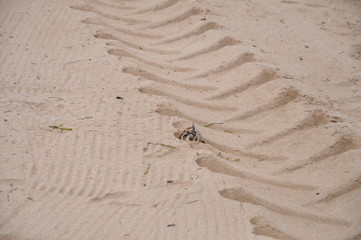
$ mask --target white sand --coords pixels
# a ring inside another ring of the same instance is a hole
[[[361,1],[311,0],[299,1],[261,0],[229,1],[151,0],[66,0],[0,0],[0,7],[0,105],[1,142],[0,161],[0,238],[5,240],[162,239],[299,239],[352,240],[361,239],[361,94]],[[175,137],[193,123],[207,143],[181,141]],[[58,126],[64,130],[48,127]]]

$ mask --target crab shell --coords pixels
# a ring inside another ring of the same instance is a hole
[[[200,135],[194,128],[195,127],[190,127],[186,129],[180,134],[179,139],[181,139],[187,141],[196,141],[205,143],[202,137]]]
[[[179,136],[178,138],[182,140],[186,140],[187,136],[188,137],[192,130],[192,127],[185,129]]]

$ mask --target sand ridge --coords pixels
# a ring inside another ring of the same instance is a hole
[[[359,89],[361,63],[359,59],[360,21],[357,11],[361,6],[358,2],[294,1],[231,1],[221,4],[216,1],[162,0],[82,0],[61,2],[38,0],[30,2],[17,0],[9,2],[2,1],[1,34],[1,71],[2,143],[0,239],[295,239],[359,239],[361,234],[360,187],[361,166],[359,161],[361,141]],[[206,143],[182,141],[176,137],[194,123]]]

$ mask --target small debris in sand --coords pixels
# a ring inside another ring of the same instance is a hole
[[[186,204],[191,204],[197,202],[198,202],[198,200],[194,200],[194,201],[187,202]]]
[[[172,227],[176,226],[176,224],[168,224],[167,227]]]
[[[61,101],[65,99],[58,97],[50,97],[48,98],[53,98],[57,100],[57,101]]]
[[[149,147],[149,143],[148,141],[145,145],[144,143],[143,150],[143,151],[147,151]]]
[[[79,120],[82,120],[90,119],[94,118],[90,116],[86,116],[86,117],[79,118]]]
[[[174,149],[178,149],[174,146],[161,143],[157,143],[149,142],[143,147],[143,151],[146,151],[149,147],[149,145],[156,145],[169,148]]]
[[[118,99],[123,100],[125,98],[118,96],[115,98]]]
[[[7,195],[7,200],[9,203],[10,199],[10,194],[14,191],[18,189],[19,188],[14,188],[13,184],[11,182],[10,185],[10,189]]]
[[[206,125],[203,126],[206,127],[210,127],[214,125],[220,124],[224,124],[222,123],[210,123]]]
[[[150,165],[149,163],[144,173],[144,175],[148,174],[149,173]]]
[[[61,124],[57,126],[49,126],[49,128],[58,129],[62,131],[71,131],[74,129],[70,128],[68,128],[60,127],[63,125]]]

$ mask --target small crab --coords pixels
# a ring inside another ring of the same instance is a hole
[[[205,143],[204,139],[202,137],[199,133],[195,128],[194,124],[191,125],[193,126],[186,129],[180,134],[178,138],[182,140],[189,141],[196,141],[200,142]]]

